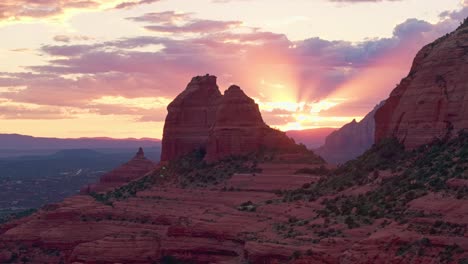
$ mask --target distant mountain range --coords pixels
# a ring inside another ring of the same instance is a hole
[[[35,137],[17,134],[0,134],[0,149],[25,149],[29,150],[36,149],[80,149],[87,148],[91,149],[104,148],[128,148],[149,147],[153,147],[160,144],[160,140],[147,138],[139,139],[132,138],[124,139],[117,139],[101,137],[97,138],[55,138]]]
[[[0,158],[30,155],[50,155],[60,150],[75,149],[91,149],[106,153],[125,152],[129,151],[132,152],[136,151],[140,147],[145,149],[152,148],[160,148],[161,142],[159,139],[144,138],[140,139],[131,138],[123,139],[118,139],[101,137],[95,138],[52,138],[38,137],[16,134],[0,134]]]

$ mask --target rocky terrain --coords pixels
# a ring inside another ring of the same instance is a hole
[[[256,165],[252,164],[253,158],[232,158],[209,164],[203,163],[203,156],[189,155],[129,184],[106,193],[74,196],[61,203],[46,206],[34,214],[3,225],[0,229],[0,262],[5,263],[230,263],[466,263],[468,244],[468,177],[465,172],[468,165],[468,135],[463,134],[449,142],[437,142],[413,152],[404,152],[403,147],[393,140],[374,147],[358,159],[337,169],[326,167],[321,163],[293,163],[274,158],[261,160]],[[215,181],[225,176],[225,181],[209,182],[216,174]],[[197,174],[209,177],[191,178]]]
[[[327,162],[335,164],[340,164],[353,159],[364,153],[367,150],[374,144],[375,126],[374,116],[376,111],[382,106],[384,102],[381,102],[359,122],[353,121],[345,125],[341,128],[333,132],[326,137],[325,142],[322,146],[316,149],[316,153],[323,157]]]
[[[400,124],[394,130],[393,113],[401,110],[395,100],[405,101],[406,93],[399,99],[389,99],[377,114],[377,143],[356,159],[337,167],[327,165],[324,160],[300,145],[295,145],[283,133],[270,129],[262,120],[255,103],[234,85],[221,96],[213,76],[195,77],[187,88],[169,107],[163,142],[163,162],[149,173],[135,174],[128,179],[118,173],[119,187],[103,192],[97,191],[71,197],[60,203],[45,206],[32,215],[19,217],[0,226],[0,263],[329,263],[468,263],[468,133],[460,129],[461,120],[450,136],[430,140],[418,147],[420,139],[432,138],[434,130],[413,130],[421,123],[412,119],[405,121],[408,137],[400,138]],[[463,25],[458,31],[432,45],[437,48],[465,31]],[[463,76],[464,63],[452,74]],[[451,93],[459,89],[448,89],[448,98],[453,98]],[[386,132],[389,128],[396,133],[394,138]],[[418,68],[420,58],[416,58],[414,68]],[[142,152],[134,158],[141,161]],[[426,81],[433,76],[426,72]],[[121,184],[121,179],[132,181]],[[457,55],[460,49],[451,49]]]
[[[395,137],[404,144],[406,148],[411,149],[430,142],[435,138],[439,138],[455,136],[458,131],[468,127],[468,121],[466,117],[468,113],[468,84],[467,77],[464,73],[468,71],[468,65],[466,61],[468,57],[468,25],[466,21],[455,31],[442,37],[434,42],[425,46],[416,56],[409,74],[392,92],[386,102],[377,112],[375,116],[376,124],[376,141],[389,137]]]

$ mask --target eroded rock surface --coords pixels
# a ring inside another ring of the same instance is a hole
[[[161,161],[167,161],[174,160],[196,149],[203,149],[206,153],[206,160],[210,162],[218,160],[231,155],[243,155],[255,152],[263,148],[268,149],[291,149],[296,147],[295,141],[287,137],[285,133],[271,128],[263,121],[258,105],[236,85],[229,87],[222,96],[219,91],[215,76],[206,75],[194,77],[187,87],[168,107],[168,113],[164,129]]]
[[[376,124],[375,141],[388,137],[396,137],[409,149],[428,143],[435,138],[440,138],[456,135],[457,131],[468,128],[468,76],[464,73],[468,72],[468,25],[463,25],[457,30],[445,36],[426,46],[417,54],[410,72],[392,92],[386,102],[377,112],[375,116]]]
[[[210,129],[215,121],[218,102],[222,97],[216,82],[216,76],[195,76],[183,92],[176,97],[168,106],[168,113],[165,122],[163,135],[161,161],[167,161],[176,159],[188,153],[197,148],[204,148],[207,143]]]

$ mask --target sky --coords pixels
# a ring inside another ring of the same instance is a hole
[[[409,71],[413,58],[420,48],[455,29],[468,14],[468,0],[170,0],[1,0],[0,5],[0,125],[0,133],[16,133],[37,136],[72,138],[80,137],[149,138],[161,138],[168,103],[184,89],[192,77],[208,73],[218,76],[218,84],[222,92],[232,84],[237,84],[258,103],[266,124],[284,130],[303,129],[323,127],[339,127],[355,119],[359,120],[389,95],[391,91]]]

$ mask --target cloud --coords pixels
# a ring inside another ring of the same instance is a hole
[[[65,112],[63,108],[44,106],[38,106],[33,108],[19,104],[10,105],[12,103],[1,101],[0,99],[0,118],[5,119],[13,119],[11,120],[26,119],[32,120],[37,119],[60,119],[71,118],[71,116]]]
[[[86,9],[95,8],[99,6],[100,2],[96,0],[43,0],[39,1],[35,0],[3,0],[0,4],[0,20],[8,19],[35,18],[41,18],[58,15],[63,13],[67,9]]]
[[[191,18],[192,14],[188,13],[177,13],[173,11],[165,11],[163,12],[159,12],[147,13],[141,16],[135,17],[130,17],[126,19],[138,22],[161,23],[166,23],[173,24],[179,21],[183,21],[188,20]]]
[[[68,43],[72,41],[85,41],[93,39],[93,38],[87,36],[77,35],[58,35],[54,36],[53,40],[57,42],[61,42]]]
[[[162,33],[201,33],[205,34],[215,32],[225,31],[232,28],[240,27],[243,23],[240,21],[224,21],[196,19],[189,13],[176,13],[173,11],[165,11],[167,12],[152,13],[148,13],[138,17],[131,17],[126,19],[138,22],[143,22],[150,23],[150,25],[146,25],[144,28],[151,31]]]
[[[111,0],[2,0],[0,3],[0,21],[4,20],[15,21],[20,21],[24,19],[41,19],[49,17],[53,17],[64,14],[67,10],[79,10],[83,11],[90,10],[94,10],[107,7],[109,5],[114,5],[116,9],[126,9],[140,5],[158,2],[160,0],[145,0],[133,1]]]
[[[463,3],[463,8],[459,10],[451,11],[447,11],[443,12],[438,16],[442,19],[448,19],[462,21],[466,18],[468,17],[468,0],[465,0]]]
[[[161,1],[159,0],[139,0],[141,1],[131,2],[123,2],[114,7],[117,9],[126,9],[134,7],[140,5],[145,4],[149,4]]]
[[[60,117],[60,113],[49,113],[44,110],[69,107],[101,115],[128,115],[140,122],[162,122],[167,110],[156,102],[153,108],[146,109],[132,103],[137,98],[161,97],[168,101],[184,89],[191,76],[208,73],[217,74],[221,91],[233,83],[239,84],[249,95],[263,102],[277,102],[281,105],[293,102],[306,102],[320,105],[321,100],[344,99],[348,100],[318,114],[325,116],[354,116],[363,115],[385,96],[409,70],[413,57],[422,46],[456,28],[459,23],[456,12],[446,13],[439,22],[434,24],[415,19],[409,19],[396,26],[392,36],[388,38],[371,39],[356,43],[345,41],[331,41],[315,37],[293,42],[286,35],[245,27],[240,30],[228,30],[240,27],[239,22],[202,20],[196,18],[191,14],[169,11],[128,18],[145,26],[158,26],[157,32],[179,33],[175,35],[131,37],[89,44],[75,44],[72,36],[60,37],[56,45],[45,45],[40,48],[41,55],[48,60],[45,64],[29,66],[25,72],[0,74],[0,97],[21,104],[32,104],[48,107],[38,112],[43,115]],[[294,121],[292,114],[277,110],[283,108],[277,106],[271,111],[264,111],[265,120],[275,125]],[[96,100],[108,97],[126,98],[123,103],[107,104]],[[3,91],[1,87],[12,87],[21,86],[25,89]],[[295,113],[303,115],[308,114],[307,109]],[[153,50],[149,48],[155,45],[159,47]],[[10,107],[9,113],[15,110]]]
[[[146,29],[152,31],[156,32],[171,33],[207,33],[217,31],[223,31],[235,27],[242,25],[242,22],[238,21],[225,21],[203,20],[199,20],[192,22],[188,23],[181,26],[169,25],[153,25],[145,26]]]

